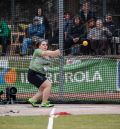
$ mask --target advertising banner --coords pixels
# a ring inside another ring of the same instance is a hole
[[[63,75],[64,77],[64,84],[63,89],[62,91],[66,93],[68,92],[71,93],[78,93],[83,92],[81,93],[88,92],[112,92],[116,91],[116,85],[117,81],[116,80],[118,79],[116,75],[120,70],[117,71],[117,62],[116,60],[100,59],[91,59],[89,60],[80,60],[82,61],[78,63],[68,64],[64,65],[64,71]],[[8,86],[16,86],[18,90],[18,92],[33,92],[37,90],[37,88],[36,88],[29,83],[27,79],[27,69],[10,68],[4,67],[6,68],[1,68],[0,75],[0,85],[1,89],[3,89]],[[47,73],[47,77],[51,80],[53,84],[52,90],[55,94],[55,92],[59,92],[60,88],[59,86],[60,82],[60,77],[59,73],[60,71],[59,67],[52,67],[51,69],[50,67]],[[120,89],[120,84],[118,81],[118,86]],[[120,65],[118,65],[119,66],[120,68]]]

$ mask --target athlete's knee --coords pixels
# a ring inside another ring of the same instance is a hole
[[[47,88],[48,86],[50,89],[52,85],[50,81],[48,80],[44,81],[46,82],[42,82],[44,83],[39,87],[43,88]]]

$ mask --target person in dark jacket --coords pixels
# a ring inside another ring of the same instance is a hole
[[[82,24],[82,23],[81,19],[78,15],[74,17],[73,20],[73,24],[70,29],[69,29],[67,38],[65,43],[64,44],[65,48],[64,46],[66,53],[66,54],[70,54],[71,52],[71,47],[77,44],[81,44],[81,41],[85,38],[86,38],[87,33],[86,35],[87,30],[86,32],[86,26]],[[78,52],[75,54],[80,54]]]
[[[112,14],[108,13],[107,15],[106,13],[104,24],[104,26],[108,28],[112,34],[113,37],[114,35],[114,33],[117,27],[116,26],[116,25],[113,20]],[[112,41],[111,43],[111,38],[107,39],[109,40],[109,45],[111,50],[111,54],[114,54],[114,49]]]
[[[116,25],[113,20],[112,14],[108,13],[107,15],[106,13],[104,24],[104,26],[108,28],[111,32],[113,34],[116,28]]]
[[[79,14],[84,24],[86,23],[92,18],[96,19],[95,13],[92,11],[91,12],[90,6],[90,2],[88,1],[84,1],[82,5],[82,9],[80,10]]]
[[[71,16],[70,12],[66,12],[64,13],[64,17],[63,24],[64,22],[63,26],[64,34],[64,39],[66,40],[68,32],[71,27],[72,23]]]

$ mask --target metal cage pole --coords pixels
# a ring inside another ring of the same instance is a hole
[[[11,0],[11,12],[12,18],[12,22],[14,22],[15,14],[15,1],[13,0]]]
[[[59,0],[59,48],[61,51],[63,55],[63,44],[64,40],[63,33],[63,0]],[[60,94],[59,98],[60,96],[60,101],[63,101],[64,97],[63,99],[64,89],[64,58],[62,55],[60,58],[60,62],[59,71],[60,69],[59,76],[59,80],[60,78],[59,82],[60,80],[59,87],[59,96]]]
[[[12,22],[12,31],[15,31],[14,25],[15,21],[15,0],[11,0],[11,10]]]
[[[106,14],[106,12],[107,8],[106,10],[107,1],[105,0],[103,0],[103,18]]]

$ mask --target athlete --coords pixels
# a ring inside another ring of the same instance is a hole
[[[36,45],[37,48],[35,50],[33,54],[33,56],[30,63],[28,73],[28,81],[32,84],[38,88],[38,92],[31,98],[27,101],[34,107],[38,107],[37,102],[38,101],[41,99],[42,99],[41,107],[53,107],[54,105],[49,103],[48,99],[50,95],[52,84],[51,86],[51,81],[46,78],[46,71],[45,66],[49,65],[50,63],[51,62],[47,59],[50,57],[56,57],[61,55],[60,50],[58,49],[53,51],[49,50],[48,49],[48,41],[46,40],[41,40],[43,41],[39,41]]]

